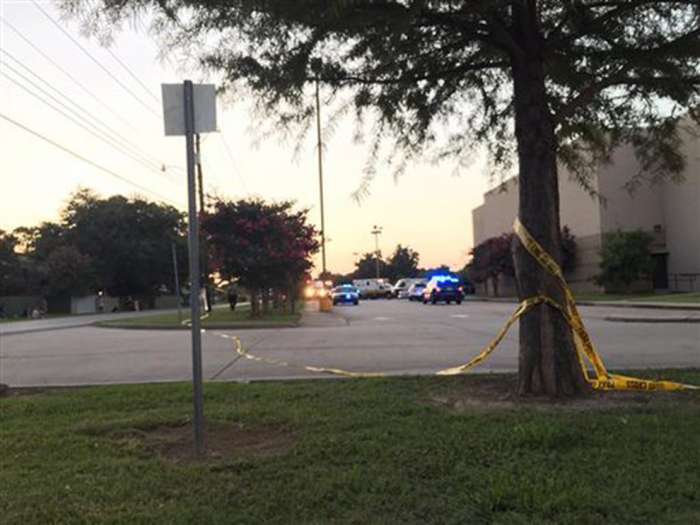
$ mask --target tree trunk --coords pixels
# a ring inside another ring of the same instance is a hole
[[[513,9],[515,36],[519,50],[512,58],[515,111],[515,131],[518,149],[519,171],[519,219],[532,235],[557,262],[561,261],[558,182],[556,159],[556,143],[553,120],[547,101],[541,36],[539,30],[535,2],[518,4]],[[571,396],[584,392],[587,388],[575,351],[570,329],[557,309],[547,305],[540,305],[520,319],[518,394],[545,394],[552,397]],[[520,300],[542,294],[546,295],[564,305],[564,293],[554,279],[547,273],[516,238],[513,243],[513,253]]]
[[[294,314],[296,313],[297,291],[297,286],[295,283],[288,286],[288,293],[289,313]]]
[[[251,317],[256,318],[260,317],[260,312],[258,296],[258,289],[251,287],[249,290],[250,294],[251,312]]]
[[[266,288],[261,291],[262,312],[263,316],[264,316],[268,315],[269,311],[269,301],[270,299],[269,290]]]

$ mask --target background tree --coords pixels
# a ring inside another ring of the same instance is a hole
[[[44,285],[44,293],[50,297],[80,296],[95,292],[97,288],[97,281],[92,260],[87,256],[81,253],[73,246],[59,246],[48,255],[45,266],[46,277]]]
[[[468,266],[467,274],[470,281],[477,283],[486,283],[491,282],[495,296],[499,296],[499,279],[501,275],[513,277],[515,273],[515,269],[511,255],[511,247],[513,243],[514,235],[510,233],[504,233],[500,236],[489,238],[473,248],[470,252],[472,258]],[[561,235],[561,250],[562,256],[561,265],[564,272],[570,272],[575,268],[576,260],[576,244],[575,237],[570,231],[568,227],[564,225]]]
[[[486,283],[491,282],[495,296],[499,296],[499,280],[501,275],[510,276],[514,275],[515,271],[511,254],[511,247],[513,240],[513,234],[505,233],[500,236],[489,238],[473,248],[470,253],[472,260],[469,266],[469,278],[472,282],[479,283]]]
[[[27,284],[24,279],[19,255],[15,252],[18,242],[18,238],[14,235],[0,229],[0,296],[20,294],[26,293]]]
[[[390,133],[396,150],[401,151],[398,168],[434,144],[439,159],[449,156],[467,157],[474,143],[485,143],[494,164],[507,171],[517,164],[520,220],[555,260],[561,261],[557,159],[588,189],[592,169],[620,143],[632,144],[644,170],[638,176],[655,179],[679,172],[685,162],[678,149],[677,117],[686,110],[698,122],[700,97],[700,6],[697,1],[595,0],[408,0],[356,1],[298,0],[293,2],[184,0],[62,0],[68,10],[83,15],[90,26],[98,31],[147,7],[167,44],[186,46],[223,79],[223,88],[236,93],[251,90],[268,114],[276,114],[283,129],[298,124],[303,129],[314,114],[308,84],[320,78],[329,96],[340,99],[341,107],[353,107],[358,118],[373,120],[373,152],[376,156]],[[570,331],[556,309],[543,304],[520,319],[519,392],[557,396],[577,394],[587,388],[572,346]],[[543,292],[560,301],[563,296],[555,281],[516,243],[514,250],[521,299]]]
[[[424,269],[419,269],[419,274],[418,272],[419,277],[425,278],[429,278],[433,274],[447,274],[451,273],[451,268],[445,264],[438,265],[440,266]]]
[[[654,265],[650,249],[654,237],[650,234],[640,230],[636,231],[626,232],[621,231],[606,233],[603,239],[600,264],[601,272],[595,280],[606,287],[606,291],[621,290],[627,292],[632,284],[638,280],[648,278],[653,271]]]
[[[62,213],[61,225],[65,230],[64,237],[67,243],[92,260],[99,286],[107,291],[109,295],[120,297],[133,296],[142,296],[149,300],[155,297],[163,286],[170,286],[172,279],[171,242],[184,238],[184,215],[172,206],[151,202],[138,198],[129,199],[122,196],[112,196],[108,198],[101,198],[89,190],[80,190],[72,196]]]
[[[409,247],[405,247],[399,244],[387,262],[386,267],[385,276],[393,283],[402,278],[409,278],[416,277],[418,273],[419,254]]]
[[[353,279],[369,279],[377,277],[377,258],[379,264],[379,273],[380,277],[386,277],[387,263],[380,256],[378,259],[375,252],[366,252],[355,264],[355,269],[352,274]]]

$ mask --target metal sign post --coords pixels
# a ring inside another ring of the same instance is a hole
[[[187,80],[184,84],[184,115],[187,161],[188,209],[188,230],[190,286],[191,331],[192,347],[194,406],[194,416],[193,420],[195,447],[198,456],[204,452],[202,364],[201,348],[200,309],[199,233],[195,177],[194,130],[194,105],[193,86],[191,81]]]
[[[165,127],[165,135],[185,135],[186,142],[188,205],[188,231],[191,325],[193,377],[193,402],[194,406],[193,425],[196,454],[201,455],[204,451],[204,427],[202,363],[200,305],[200,270],[199,233],[196,186],[195,179],[195,162],[194,139],[195,133],[216,131],[215,90],[213,85],[195,85],[187,79],[183,84],[162,84]]]
[[[171,248],[173,265],[175,292],[177,300],[178,319],[178,323],[182,322],[181,295],[179,280],[179,272],[178,268],[177,259],[176,246],[174,240],[171,244]]]

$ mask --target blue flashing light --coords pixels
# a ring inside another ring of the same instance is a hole
[[[446,282],[459,283],[460,281],[461,280],[453,275],[447,274],[435,274],[431,276],[431,279],[436,281],[439,282]]]

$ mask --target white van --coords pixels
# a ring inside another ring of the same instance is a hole
[[[360,298],[365,299],[384,298],[388,298],[392,297],[392,286],[386,279],[380,278],[369,278],[367,279],[356,279],[352,281],[352,284],[359,290]]]

